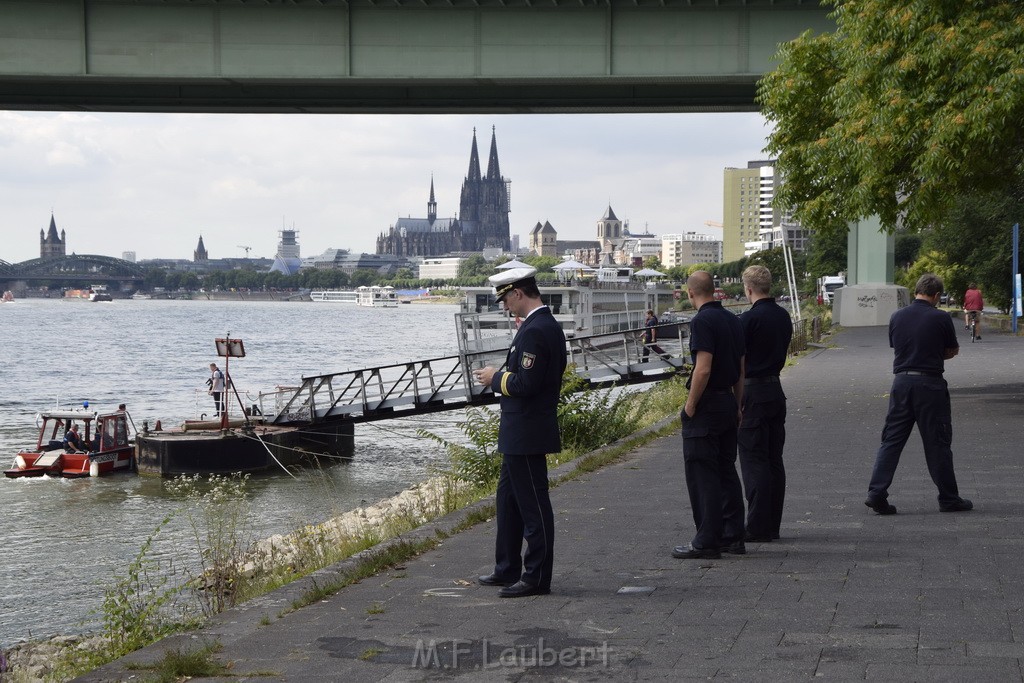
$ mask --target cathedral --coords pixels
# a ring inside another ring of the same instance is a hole
[[[497,248],[507,252],[510,248],[509,205],[509,181],[501,176],[498,158],[495,134],[493,129],[486,175],[481,173],[475,129],[474,130],[468,172],[462,186],[460,209],[457,217],[438,218],[433,180],[431,180],[426,218],[400,218],[387,231],[378,236],[376,253],[407,257],[424,256],[439,256],[455,252],[479,252],[486,248]]]

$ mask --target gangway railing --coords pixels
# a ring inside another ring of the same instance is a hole
[[[499,399],[489,388],[476,385],[471,370],[489,365],[502,368],[506,360],[507,347],[307,377],[298,385],[259,394],[259,405],[267,421],[276,424],[316,423],[343,420],[362,422],[491,404]],[[643,328],[567,339],[568,362],[575,372],[587,381],[584,386],[654,382],[680,373],[684,368],[684,341],[689,326],[685,322],[660,327],[669,334],[658,335],[659,352],[649,347],[648,357],[644,358]]]

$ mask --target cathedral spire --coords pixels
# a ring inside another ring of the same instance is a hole
[[[469,168],[467,175],[467,179],[471,182],[479,182],[481,179],[481,175],[475,127],[474,126],[470,161]]]
[[[486,177],[490,180],[497,180],[501,178],[497,152],[495,129],[492,125],[492,135],[487,172]]]
[[[432,223],[436,220],[437,214],[437,207],[435,197],[433,177],[431,175],[430,193],[427,210],[427,214],[428,222]]]

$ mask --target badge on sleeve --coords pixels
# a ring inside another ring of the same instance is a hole
[[[520,363],[520,367],[525,370],[531,369],[534,365],[536,358],[536,354],[524,353],[521,359]]]

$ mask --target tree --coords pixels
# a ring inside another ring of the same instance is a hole
[[[1012,261],[1011,226],[1024,216],[1024,180],[1017,178],[1014,186],[1005,191],[986,193],[975,193],[958,198],[947,219],[925,235],[924,242],[926,248],[939,252],[947,268],[943,276],[946,291],[962,301],[963,293],[970,282],[976,282],[982,290],[986,303],[1008,311],[1012,295],[1010,277]]]
[[[474,255],[466,258],[460,263],[458,274],[459,278],[470,277],[480,275],[491,275],[494,271],[494,267],[484,259],[482,255]]]
[[[1024,117],[1024,14],[1015,0],[839,0],[832,15],[838,25],[835,33],[816,35],[808,31],[779,50],[779,67],[761,80],[758,97],[766,117],[775,126],[766,149],[778,157],[777,169],[785,179],[776,195],[776,206],[795,207],[798,220],[815,231],[842,231],[849,221],[877,214],[886,228],[894,231],[899,223],[914,232],[942,222],[961,195],[1004,188],[1021,172],[1024,147],[1019,124]]]
[[[536,268],[540,272],[551,271],[554,266],[561,262],[561,259],[551,256],[545,256],[533,255],[525,257],[522,261]]]

